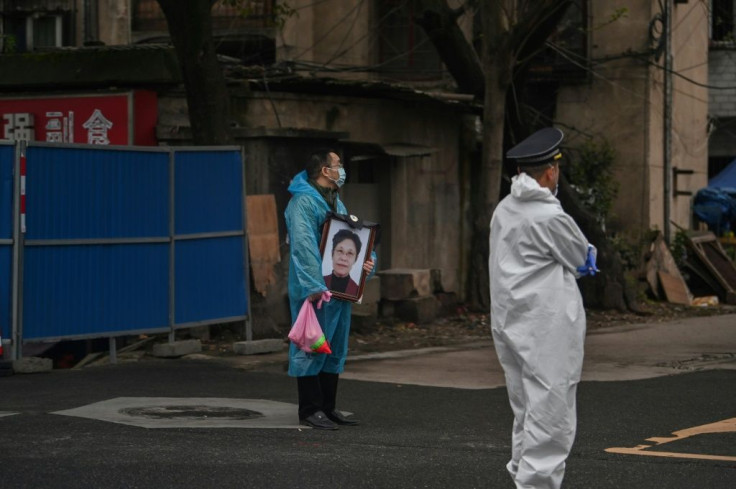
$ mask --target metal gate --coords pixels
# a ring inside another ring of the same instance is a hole
[[[160,148],[112,147],[19,143],[14,146],[0,145],[0,179],[3,191],[0,201],[0,324],[4,338],[11,335],[13,358],[19,357],[19,344],[30,341],[93,338],[157,332],[172,332],[179,328],[250,319],[243,157],[239,148]]]

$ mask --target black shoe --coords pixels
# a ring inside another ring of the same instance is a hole
[[[344,425],[353,426],[359,424],[359,420],[346,417],[340,412],[336,410],[334,410],[326,413],[327,418],[335,423],[339,425]]]
[[[311,415],[304,419],[300,420],[300,424],[306,425],[311,427],[315,429],[326,430],[337,430],[338,426],[332,421],[321,411],[317,411],[317,412]]]

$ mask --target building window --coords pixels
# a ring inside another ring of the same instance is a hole
[[[423,29],[415,22],[416,10],[414,2],[403,0],[378,0],[379,64],[379,71],[385,75],[395,79],[408,80],[434,80],[441,79],[443,72],[441,59]]]
[[[710,13],[711,39],[718,42],[734,42],[734,0],[712,0]]]
[[[3,37],[5,41],[4,52],[24,52],[42,48],[55,47],[60,47],[64,45],[63,26],[63,15],[31,15],[27,16],[3,16]]]
[[[28,18],[27,24],[32,35],[32,48],[53,47],[61,47],[62,43],[62,16],[43,16],[36,18]]]
[[[74,34],[72,30],[73,24],[74,0],[0,0],[0,51],[4,53],[24,52],[42,48],[59,47],[73,44]]]

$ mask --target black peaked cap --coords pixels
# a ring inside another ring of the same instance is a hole
[[[550,127],[542,129],[534,133],[512,148],[506,154],[507,158],[511,159],[520,167],[525,167],[539,166],[557,159],[560,152],[559,147],[564,137],[564,133],[559,129]]]

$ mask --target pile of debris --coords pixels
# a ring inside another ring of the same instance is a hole
[[[444,291],[442,287],[441,271],[437,269],[419,269],[397,268],[378,272],[376,276],[366,281],[361,303],[353,305],[352,314],[352,331],[371,330],[379,318],[396,318],[412,324],[424,324],[429,323],[455,309],[457,305],[456,294]]]
[[[645,268],[644,273],[651,293],[655,298],[677,304],[700,306],[720,304],[736,304],[736,266],[725,251],[717,237],[711,232],[692,232],[684,234],[685,248],[679,267],[660,233],[652,243],[645,258]]]

